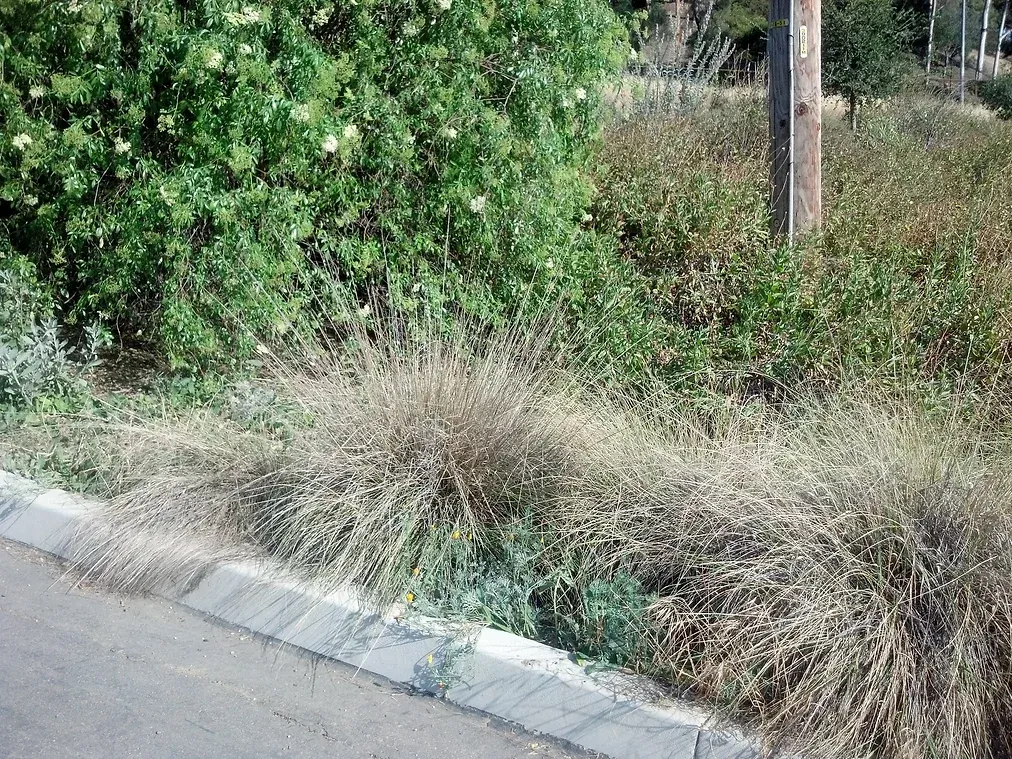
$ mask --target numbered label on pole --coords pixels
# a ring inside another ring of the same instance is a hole
[[[800,58],[808,58],[808,27],[805,25],[800,25],[798,30],[799,50],[799,54]]]

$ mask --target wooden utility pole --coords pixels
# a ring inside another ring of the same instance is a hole
[[[966,76],[966,31],[967,9],[967,0],[961,0],[960,50],[960,68],[958,88],[958,97],[961,104],[965,102]]]
[[[821,81],[821,0],[793,0],[794,44],[794,224],[795,234],[803,234],[821,227],[821,152],[822,110]]]
[[[938,0],[931,0],[930,5],[929,24],[927,46],[927,52],[925,70],[926,84],[930,84],[930,76],[933,59],[934,49],[934,40],[935,20],[938,8]]]
[[[984,0],[984,3],[982,15],[981,30],[975,74],[975,80],[980,81],[983,76],[984,62],[986,54],[986,47],[991,0]]]
[[[793,60],[792,49],[792,0],[771,0],[768,30],[769,92],[769,109],[771,141],[771,237],[793,240],[794,226],[793,148],[794,116]]]
[[[999,25],[997,41],[992,70],[992,79],[997,78],[999,74],[1001,53],[1004,39],[1009,10],[1010,1],[1006,0],[1004,4],[1001,20]]]
[[[821,78],[821,0],[771,0],[768,32],[769,80],[769,107],[771,142],[771,232],[773,237],[793,240],[795,234],[802,234],[819,228],[821,221],[821,139],[822,117]]]

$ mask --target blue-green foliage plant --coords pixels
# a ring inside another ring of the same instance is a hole
[[[57,411],[68,410],[87,387],[83,377],[99,364],[99,352],[109,344],[109,331],[95,322],[85,328],[79,341],[69,342],[53,315],[50,300],[33,279],[31,267],[23,261],[7,262],[0,258],[0,346],[0,410],[14,411],[35,408]]]

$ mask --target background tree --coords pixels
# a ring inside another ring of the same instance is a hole
[[[765,55],[769,4],[768,0],[717,0],[713,12],[713,30],[732,39],[736,50],[752,59],[758,59]]]
[[[1008,19],[1010,5],[1009,0],[1005,0],[1000,22],[999,21],[998,33],[994,58],[992,64],[992,79],[998,78],[1000,63],[1003,47],[1007,38],[1006,23]]]
[[[982,79],[983,75],[986,53],[991,1],[992,0],[984,0],[984,3],[981,18],[981,29],[977,57],[975,73],[975,79],[978,81]]]
[[[906,48],[912,37],[912,16],[908,11],[896,9],[890,0],[831,0],[823,6],[823,83],[827,92],[842,95],[848,102],[852,129],[857,130],[858,108],[861,102],[871,98],[883,98],[892,94],[899,88],[902,72],[901,62]]]

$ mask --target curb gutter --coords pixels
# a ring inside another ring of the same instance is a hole
[[[623,675],[590,675],[563,651],[491,628],[464,627],[430,619],[379,614],[361,605],[352,592],[321,593],[293,582],[267,578],[267,569],[253,562],[219,564],[191,588],[166,595],[167,599],[224,621],[343,662],[419,690],[442,695],[451,702],[486,713],[616,759],[756,759],[762,753],[752,741],[708,727],[709,714],[685,704],[658,703],[654,697],[628,694],[645,691],[642,679]],[[0,536],[66,559],[77,521],[89,512],[88,502],[64,491],[44,489],[27,479],[0,470]]]

